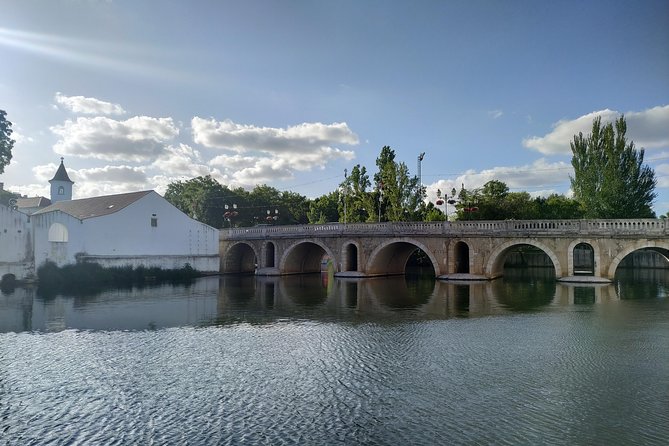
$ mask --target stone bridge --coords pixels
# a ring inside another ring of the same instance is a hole
[[[325,259],[331,259],[335,268],[335,275],[342,277],[367,277],[404,274],[408,259],[418,248],[426,254],[438,279],[471,280],[494,279],[502,275],[508,253],[528,245],[543,251],[553,265],[558,280],[605,282],[613,280],[618,265],[627,255],[640,250],[654,250],[669,259],[669,226],[664,219],[628,219],[622,220],[526,220],[435,222],[401,222],[276,226],[224,229],[220,231],[221,273],[251,273],[268,276],[319,272]]]

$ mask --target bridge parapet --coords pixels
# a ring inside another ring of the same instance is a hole
[[[456,237],[463,234],[484,236],[488,235],[493,236],[570,235],[610,235],[661,236],[667,234],[667,222],[663,219],[604,219],[599,220],[507,220],[485,221],[427,222],[338,223],[306,225],[264,226],[224,229],[220,230],[220,239],[226,240],[262,239],[275,238],[360,236],[375,237],[429,235],[435,235],[447,237]]]

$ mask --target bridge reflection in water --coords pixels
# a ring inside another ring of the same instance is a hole
[[[4,290],[0,295],[0,332],[41,331],[60,331],[66,329],[119,330],[141,330],[193,325],[202,326],[235,323],[266,323],[284,319],[324,320],[361,322],[396,318],[437,319],[487,316],[523,312],[562,310],[585,304],[606,304],[628,299],[667,297],[669,287],[669,271],[660,269],[625,270],[613,284],[577,284],[556,282],[549,269],[534,269],[530,272],[508,272],[502,280],[477,282],[438,281],[428,278],[391,277],[360,279],[338,278],[325,274],[273,277],[263,277],[246,275],[201,278],[189,286],[163,286],[139,289],[106,291],[90,296],[40,298],[33,289]]]
[[[487,280],[501,277],[509,257],[538,252],[545,258],[544,263],[553,270],[556,280],[577,282],[612,282],[619,267],[631,254],[651,250],[663,259],[669,258],[669,235],[666,221],[662,219],[638,219],[634,220],[563,220],[432,222],[306,225],[230,229],[220,231],[221,273],[226,274],[246,273],[265,276],[311,273],[320,271],[324,258],[331,261],[338,277],[367,277],[404,275],[410,259],[418,250],[440,280]]]

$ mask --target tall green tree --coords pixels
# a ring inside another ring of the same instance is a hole
[[[358,222],[373,221],[374,211],[374,201],[372,193],[367,190],[371,184],[365,167],[358,164],[352,168],[351,172],[340,185],[339,191],[340,200],[338,210],[341,222],[345,216],[346,222]]]
[[[9,164],[12,158],[12,151],[15,141],[11,138],[12,132],[12,122],[6,119],[6,113],[4,110],[0,110],[0,174],[4,173],[4,168]]]
[[[592,133],[586,136],[581,133],[575,135],[571,146],[574,175],[570,177],[574,197],[582,204],[585,218],[647,218],[655,216],[651,206],[656,196],[655,189],[657,182],[653,169],[643,164],[644,149],[636,150],[632,141],[628,142],[625,135],[627,128],[625,119],[622,115],[614,124],[609,123],[602,127],[601,118],[597,117],[593,122]]]
[[[398,163],[395,159],[395,152],[388,146],[384,146],[381,151],[376,161],[378,172],[373,176],[377,185],[382,185],[382,194],[381,204],[383,220],[392,221],[408,221],[423,220],[426,208],[424,202],[425,190],[420,184],[417,176],[410,176],[408,168],[404,162]]]

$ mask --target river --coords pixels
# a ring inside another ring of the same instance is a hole
[[[669,272],[665,270],[627,271],[612,285],[571,285],[558,283],[544,270],[516,272],[489,283],[455,283],[405,277],[347,280],[318,275],[277,278],[208,277],[188,285],[109,290],[94,295],[42,297],[33,289],[4,290],[0,296],[0,445],[140,444],[321,445],[436,445],[440,444],[669,445]]]

